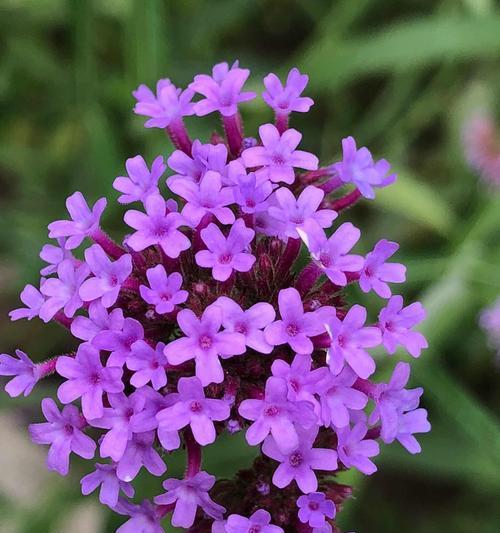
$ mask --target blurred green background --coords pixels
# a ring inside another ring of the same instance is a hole
[[[237,59],[252,70],[251,88],[260,92],[261,77],[271,71],[283,74],[293,64],[311,76],[307,93],[317,101],[309,115],[294,117],[293,125],[304,133],[303,146],[319,154],[325,163],[339,157],[340,139],[350,134],[380,157],[386,157],[400,174],[397,185],[378,192],[376,202],[364,202],[346,215],[362,228],[364,252],[382,237],[401,242],[399,259],[408,265],[408,282],[403,291],[408,299],[422,298],[430,315],[423,329],[431,346],[414,365],[413,384],[426,387],[425,405],[430,411],[433,432],[422,437],[423,453],[413,458],[393,444],[379,459],[380,471],[369,479],[350,476],[356,488],[339,521],[343,528],[361,533],[500,532],[500,428],[497,415],[500,404],[499,375],[483,334],[477,327],[477,314],[500,293],[500,198],[485,187],[465,164],[461,139],[462,122],[477,107],[500,107],[500,6],[492,0],[50,0],[0,0],[0,334],[2,351],[10,352],[17,346],[39,360],[72,348],[66,335],[55,326],[44,326],[38,321],[10,324],[6,318],[25,282],[37,282],[40,262],[36,253],[46,241],[46,225],[55,218],[63,218],[65,197],[78,188],[92,201],[104,195],[116,198],[111,186],[114,177],[123,173],[125,159],[140,153],[148,159],[172,150],[162,131],[142,128],[143,119],[133,115],[131,91],[141,82],[152,84],[162,76],[184,87],[196,72],[208,72],[214,62]],[[44,451],[30,444],[24,427],[39,417],[39,399],[55,390],[55,382],[43,382],[27,401],[0,396],[0,533],[112,532],[119,522],[98,505],[96,498],[79,496],[78,480],[89,467],[76,463],[68,480],[43,471]],[[226,442],[223,449],[210,449],[208,469],[227,474],[250,462],[243,447]],[[243,105],[247,134],[272,117],[261,101]],[[186,120],[193,135],[205,138],[217,124],[215,117]],[[113,234],[122,232],[122,208],[111,201],[104,222]],[[364,303],[376,311],[381,302],[365,297]]]

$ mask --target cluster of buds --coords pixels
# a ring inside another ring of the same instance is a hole
[[[275,122],[259,126],[259,139],[244,136],[238,105],[257,96],[242,89],[250,70],[222,63],[215,66],[211,75],[198,75],[184,92],[165,79],[159,81],[155,93],[142,84],[135,92],[135,113],[149,117],[144,126],[165,129],[176,148],[166,161],[159,155],[149,167],[140,155],[126,161],[127,174],[113,181],[121,204],[139,204],[125,213],[124,222],[132,229],[119,245],[99,225],[107,200],[102,198],[91,207],[78,191],[66,203],[70,218],[49,224],[49,237],[57,241],[43,247],[40,256],[46,263],[39,288],[29,284],[20,295],[25,307],[11,312],[12,320],[37,318],[62,324],[80,343],[77,350],[35,365],[25,353],[0,356],[0,375],[14,376],[5,388],[11,396],[28,395],[39,380],[54,373],[62,380],[56,393],[63,410],[49,397],[41,402],[46,422],[30,425],[31,438],[36,444],[49,445],[47,468],[66,476],[71,453],[92,461],[98,451],[102,459],[80,482],[84,495],[100,489],[100,502],[128,518],[118,533],[161,533],[163,520],[194,533],[320,533],[339,532],[334,518],[352,489],[336,481],[336,473],[353,468],[367,475],[375,473],[379,444],[397,441],[412,454],[421,451],[414,434],[430,431],[426,410],[418,407],[423,389],[407,389],[411,365],[398,361],[387,384],[375,381],[376,361],[368,350],[377,347],[392,355],[401,348],[417,358],[428,343],[414,328],[426,315],[420,303],[405,304],[401,296],[392,294],[390,285],[405,282],[405,266],[390,261],[399,244],[381,239],[365,257],[351,252],[360,238],[360,230],[347,221],[331,229],[339,214],[362,197],[373,199],[375,189],[395,181],[386,160],[374,161],[367,148],[357,148],[354,138],[343,139],[343,160],[321,168],[314,154],[297,149],[302,135],[287,125],[292,112],[307,112],[314,101],[302,95],[309,78],[292,68],[284,85],[274,73],[265,77],[263,99],[275,111]],[[243,432],[247,444],[261,451],[252,466],[227,481],[202,470],[202,450],[224,435]],[[183,117],[220,112],[225,136],[214,133],[208,145],[189,137]],[[162,479],[164,492],[149,500],[134,503],[134,480],[142,468]],[[357,284],[363,293],[375,292],[383,302],[376,321],[368,324],[366,308],[348,301],[345,287]],[[183,479],[165,477],[170,452],[184,448],[187,466]],[[168,200],[160,193],[160,179],[168,169]],[[88,247],[76,258],[76,249],[90,241]]]

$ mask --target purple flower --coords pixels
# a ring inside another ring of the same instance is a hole
[[[140,293],[143,300],[150,304],[155,306],[155,310],[157,314],[164,314],[172,312],[176,305],[183,303],[188,299],[188,292],[185,290],[180,290],[183,280],[180,273],[174,272],[168,275],[163,265],[159,264],[153,268],[147,269],[146,274],[150,287],[143,285],[140,286]]]
[[[166,505],[175,504],[171,522],[174,527],[190,528],[193,524],[198,506],[209,516],[216,520],[221,520],[224,512],[225,508],[215,503],[210,497],[208,492],[213,486],[215,482],[215,477],[201,470],[195,476],[186,478],[181,480],[173,478],[168,479],[162,483],[167,492],[154,498],[155,504]]]
[[[374,440],[365,438],[367,431],[366,425],[362,422],[358,422],[352,429],[348,426],[341,428],[336,428],[338,443],[337,450],[339,459],[346,468],[354,467],[364,474],[369,475],[373,474],[378,469],[375,465],[369,458],[379,455],[379,444]]]
[[[300,508],[298,514],[300,522],[307,523],[311,528],[322,527],[326,524],[326,519],[333,519],[336,514],[336,508],[334,502],[326,498],[325,494],[321,492],[314,492],[307,495],[300,496],[297,500],[297,506]]]
[[[251,254],[244,251],[249,249],[249,246],[256,233],[251,229],[247,228],[243,219],[238,219],[231,227],[228,237],[226,238],[218,227],[213,222],[201,231],[201,237],[208,249],[197,252],[195,256],[196,263],[201,267],[212,268],[212,274],[213,278],[219,281],[226,281],[231,275],[234,270],[240,272],[248,272],[252,267],[255,262],[255,257]]]
[[[117,476],[121,481],[130,482],[135,478],[143,466],[153,475],[158,477],[164,474],[167,468],[163,460],[154,447],[155,435],[154,431],[139,433],[133,433],[131,437],[128,441],[123,455],[117,465]]]
[[[271,216],[286,226],[284,232],[288,237],[295,238],[300,238],[298,230],[307,222],[313,221],[323,228],[327,228],[331,226],[332,222],[338,215],[335,211],[328,209],[322,209],[318,210],[324,196],[324,192],[319,188],[312,186],[307,186],[301,193],[297,199],[290,189],[282,187],[275,192],[274,195],[277,201],[277,205],[269,207],[268,211]]]
[[[178,365],[190,359],[195,359],[196,375],[204,387],[212,383],[221,383],[225,376],[219,358],[227,358],[244,353],[246,349],[245,344],[245,337],[239,333],[219,331],[222,324],[222,310],[218,307],[213,305],[206,308],[200,320],[190,309],[183,309],[177,316],[177,321],[181,330],[187,336],[170,342],[165,348],[165,354],[169,362],[174,365]]]
[[[144,500],[140,505],[136,505],[120,500],[114,509],[116,512],[132,517],[115,531],[118,533],[165,533],[161,524],[162,516],[158,514],[158,508],[148,500]]]
[[[292,112],[308,112],[314,102],[311,98],[300,96],[307,85],[309,79],[307,75],[303,74],[296,68],[292,68],[289,72],[285,86],[283,86],[279,78],[273,73],[268,74],[264,79],[264,84],[266,89],[262,94],[263,99],[278,115],[282,114],[287,115]]]
[[[240,207],[243,213],[251,214],[266,210],[268,206],[267,200],[273,191],[273,184],[267,179],[257,178],[256,174],[252,172],[248,174],[240,174],[235,178],[236,182],[233,188],[233,192],[235,201]]]
[[[186,179],[177,179],[170,184],[171,190],[186,200],[182,214],[193,226],[197,226],[205,214],[211,213],[218,219],[221,224],[232,224],[235,219],[233,212],[227,206],[234,202],[233,193],[231,187],[223,187],[222,182],[221,175],[217,172],[209,170],[205,173],[199,183],[192,182]]]
[[[325,323],[328,317],[336,313],[333,307],[325,306],[313,312],[304,313],[302,301],[299,292],[294,288],[288,288],[280,291],[278,297],[278,303],[281,319],[269,325],[265,330],[265,338],[268,343],[274,346],[288,343],[295,352],[303,354],[307,354],[313,352],[313,343],[309,338],[320,334],[325,331]]]
[[[222,115],[227,117],[235,115],[238,111],[237,104],[251,100],[257,95],[253,92],[241,92],[244,84],[251,72],[247,69],[240,68],[237,60],[231,67],[226,63],[220,63],[214,66],[212,72],[212,76],[202,74],[194,76],[194,80],[188,87],[206,98],[197,102],[194,107],[196,115],[203,116],[218,110]]]
[[[154,389],[158,390],[167,384],[167,377],[166,370],[167,360],[164,354],[165,343],[157,342],[155,349],[143,340],[139,340],[132,345],[131,353],[127,358],[127,367],[134,372],[133,376],[130,378],[130,382],[134,387],[139,388],[150,382]]]
[[[42,402],[41,407],[47,423],[30,424],[29,430],[32,441],[37,444],[50,444],[47,460],[47,466],[49,470],[55,471],[64,476],[69,473],[69,457],[72,452],[87,460],[94,457],[96,445],[90,437],[84,434],[83,430],[87,425],[85,420],[80,414],[77,408],[72,405],[65,406],[61,413],[53,400],[46,397]]]
[[[282,528],[271,524],[271,516],[267,511],[260,509],[256,511],[248,518],[235,514],[230,515],[225,522],[224,527],[221,531],[227,533],[284,533]]]
[[[179,226],[185,226],[186,223],[180,214],[176,212],[168,212],[166,203],[162,196],[157,193],[147,197],[145,203],[146,213],[132,209],[126,212],[124,219],[129,226],[137,230],[134,234],[127,236],[127,243],[134,251],[139,252],[156,244],[160,245],[162,249],[168,257],[176,258],[183,251],[188,249],[191,245],[190,241],[182,232],[178,230]]]
[[[134,433],[141,433],[144,426],[137,424],[138,415],[144,411],[146,403],[146,398],[140,391],[136,391],[128,397],[122,393],[108,394],[108,399],[110,407],[105,407],[101,417],[91,420],[90,423],[93,427],[110,430],[104,436],[100,443],[100,451],[101,457],[109,457],[114,461],[119,461],[123,456],[128,443],[131,439]]]
[[[397,295],[390,298],[386,307],[382,309],[379,315],[379,326],[382,333],[382,343],[390,354],[395,353],[397,346],[400,345],[404,346],[413,357],[419,357],[422,349],[428,348],[427,340],[420,332],[412,331],[411,328],[425,319],[426,315],[425,310],[420,302],[416,302],[403,308],[403,298]]]
[[[288,389],[288,399],[291,401],[304,400],[309,402],[315,406],[318,404],[315,395],[320,389],[322,383],[330,377],[330,370],[326,367],[320,367],[311,371],[312,359],[309,354],[296,354],[291,365],[280,359],[275,360],[271,367],[272,375],[281,378],[287,383]]]
[[[73,317],[75,313],[83,304],[79,291],[90,273],[89,267],[84,263],[77,267],[72,260],[65,260],[59,264],[57,271],[58,277],[44,280],[39,291],[47,298],[40,308],[39,314],[40,318],[45,322],[51,320],[62,308],[65,315],[69,318]]]
[[[23,304],[27,306],[26,308],[19,308],[9,312],[9,316],[13,322],[14,321],[24,318],[30,320],[35,317],[39,316],[40,310],[46,298],[43,295],[37,288],[30,284],[27,284],[24,288],[20,295],[20,298]]]
[[[294,168],[299,168],[309,170],[316,170],[318,167],[318,158],[311,153],[296,149],[302,139],[302,135],[296,129],[288,129],[280,135],[278,130],[273,124],[266,124],[259,127],[259,133],[263,146],[257,146],[248,148],[242,152],[241,157],[244,163],[247,168],[264,167],[263,174],[273,182],[284,182],[291,185],[295,180],[295,175]]]
[[[431,426],[427,419],[427,411],[421,407],[412,411],[402,414],[398,419],[398,425],[396,438],[405,449],[412,454],[421,453],[421,446],[413,435],[416,433],[425,433],[431,431]]]
[[[113,328],[104,329],[95,335],[91,344],[100,350],[111,352],[106,363],[108,367],[123,367],[127,359],[133,352],[133,345],[138,341],[144,339],[144,328],[140,322],[132,318],[127,317],[123,319],[123,312]]]
[[[222,421],[228,419],[230,412],[230,408],[228,403],[224,401],[205,397],[203,387],[199,379],[195,377],[189,378],[181,377],[178,383],[178,396],[175,404],[161,411],[156,415],[160,425],[170,429],[179,430],[190,425],[194,438],[200,445],[205,446],[214,442],[216,437],[215,427],[213,421]]]
[[[350,223],[343,223],[328,239],[323,230],[314,220],[308,219],[297,231],[308,248],[312,258],[315,262],[324,272],[333,284],[343,287],[347,284],[347,278],[344,272],[358,272],[363,268],[364,262],[364,258],[359,255],[352,255],[348,253],[360,238],[360,230]]]
[[[166,167],[162,156],[156,157],[153,162],[150,171],[143,157],[139,155],[134,157],[127,159],[125,164],[128,176],[117,177],[113,183],[114,190],[124,193],[118,198],[118,202],[125,204],[131,203],[137,201],[144,202],[149,195],[154,194],[159,194],[158,182],[165,171]]]
[[[378,242],[373,251],[367,254],[363,268],[360,274],[359,284],[363,292],[368,293],[371,289],[378,295],[383,298],[389,298],[392,294],[387,282],[397,283],[401,283],[405,281],[406,277],[406,267],[398,263],[386,263],[387,259],[393,255],[398,250],[399,246],[397,243],[391,242],[384,239]]]
[[[61,220],[53,222],[48,226],[50,238],[68,237],[65,243],[65,248],[70,250],[78,247],[87,236],[91,236],[93,232],[99,228],[100,218],[106,206],[107,202],[105,198],[99,199],[95,204],[91,210],[81,192],[76,192],[66,200],[66,206],[72,220]]]
[[[0,354],[0,376],[14,376],[5,387],[5,391],[12,397],[16,397],[22,394],[26,397],[30,394],[40,377],[37,367],[25,353],[20,350],[16,350],[16,358],[7,354]]]
[[[359,305],[354,305],[349,310],[342,321],[332,314],[327,326],[327,330],[331,340],[330,346],[327,353],[327,360],[334,375],[338,375],[344,367],[344,361],[348,364],[360,378],[366,379],[374,372],[376,367],[375,362],[371,356],[365,349],[379,345],[382,341],[380,330],[375,327],[364,327],[367,314],[366,309]]]
[[[331,166],[336,175],[345,183],[353,183],[364,197],[372,200],[376,196],[372,187],[384,187],[393,183],[396,179],[396,174],[387,175],[390,169],[389,163],[384,159],[374,162],[370,151],[365,147],[357,149],[355,141],[353,137],[348,137],[342,140],[343,156],[343,160]]]
[[[297,427],[301,426],[309,428],[317,421],[311,406],[308,402],[300,401],[288,401],[288,387],[285,380],[275,377],[271,377],[267,379],[264,399],[248,399],[241,402],[239,409],[239,413],[243,418],[253,421],[246,433],[247,443],[254,446],[262,442],[271,433],[280,449],[285,453],[291,452],[298,446],[299,438]]]
[[[67,404],[81,397],[83,414],[87,420],[103,417],[103,393],[117,393],[123,391],[124,386],[121,380],[122,374],[122,369],[118,367],[102,367],[99,351],[87,343],[83,343],[79,347],[75,357],[62,356],[57,359],[56,368],[59,375],[68,379],[58,389],[58,398],[62,403]]]
[[[291,449],[291,451],[283,452],[273,436],[267,437],[262,447],[262,452],[269,457],[281,463],[275,471],[272,479],[274,485],[280,488],[288,486],[294,479],[300,490],[306,494],[317,491],[318,483],[314,470],[318,470],[333,471],[337,469],[337,453],[332,450],[324,448],[312,448],[318,433],[318,427],[307,431],[302,429],[298,429],[299,439],[298,444]]]
[[[265,339],[263,329],[275,319],[275,312],[273,307],[270,303],[262,302],[255,304],[248,309],[244,311],[235,301],[230,298],[222,296],[214,303],[222,308],[222,323],[226,331],[235,332],[244,335],[246,345],[251,348],[261,353],[269,354],[273,348]]]
[[[333,424],[336,427],[344,427],[348,425],[350,421],[350,409],[358,411],[362,410],[368,404],[368,399],[367,395],[353,387],[358,377],[352,369],[345,366],[338,376],[331,376],[326,382],[325,391],[320,393],[321,407],[321,417],[323,424],[327,427]]]
[[[114,508],[117,504],[120,491],[130,498],[134,496],[134,489],[132,485],[118,479],[116,475],[116,465],[101,464],[97,463],[94,472],[88,474],[81,479],[81,489],[83,495],[88,495],[95,491],[100,486],[99,500],[102,504]]]
[[[165,128],[178,121],[185,116],[189,116],[194,114],[192,99],[195,93],[190,89],[182,90],[177,88],[171,83],[169,79],[162,79],[158,81],[156,88],[156,95],[145,85],[141,85],[132,93],[137,102],[134,108],[134,113],[151,118],[144,123],[146,128]]]
[[[194,140],[192,146],[191,153],[191,157],[181,150],[174,151],[167,161],[170,168],[177,173],[167,179],[167,183],[169,187],[178,179],[186,179],[198,184],[207,171],[214,171],[222,175],[226,168],[228,152],[227,147],[223,144],[203,144],[198,140]]]
[[[39,255],[42,260],[49,264],[46,267],[42,268],[40,272],[41,276],[47,276],[56,273],[59,265],[65,260],[71,259],[78,264],[78,262],[74,257],[71,251],[64,248],[65,238],[58,238],[58,245],[48,244],[44,245]]]
[[[122,309],[116,308],[109,312],[102,304],[100,299],[90,303],[88,310],[88,317],[79,315],[74,318],[71,324],[71,332],[73,336],[84,341],[90,342],[102,331],[108,330],[113,331],[121,331],[124,326],[124,318]]]

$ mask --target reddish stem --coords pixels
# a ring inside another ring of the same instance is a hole
[[[187,458],[186,463],[185,478],[189,478],[193,477],[200,471],[202,459],[201,447],[195,440],[192,433],[191,429],[187,429],[184,433],[185,444],[186,448]]]
[[[229,148],[230,151],[233,157],[238,157],[240,153],[242,145],[243,137],[242,130],[241,119],[238,113],[228,117],[222,115],[222,119]]]
[[[54,320],[62,326],[67,329],[70,329],[72,323],[72,319],[67,317],[66,316],[62,311],[60,311],[54,316]]]
[[[171,140],[173,144],[177,149],[181,150],[187,154],[187,155],[191,155],[192,142],[188,134],[184,123],[182,118],[172,121],[165,129]]]
[[[316,264],[311,262],[301,271],[295,283],[295,287],[299,292],[303,296],[309,292],[312,288],[323,271]]]
[[[337,212],[339,212],[354,205],[361,197],[361,194],[358,189],[356,189],[344,196],[338,199],[328,203],[327,206]]]
[[[281,134],[288,129],[289,117],[289,113],[280,112],[278,111],[275,115],[275,125],[279,132]]]
[[[344,185],[344,182],[338,177],[332,177],[331,179],[317,186],[325,192],[325,195],[339,188]]]
[[[57,356],[42,362],[36,365],[37,371],[38,379],[42,379],[54,373],[55,371],[57,361],[60,356]]]
[[[281,257],[277,270],[277,275],[278,279],[280,279],[289,272],[298,255],[300,251],[301,243],[301,239],[288,238],[287,244],[285,249]]]
[[[94,242],[100,245],[106,253],[113,259],[117,259],[122,256],[126,253],[124,249],[111,239],[102,229],[98,227],[90,236]]]

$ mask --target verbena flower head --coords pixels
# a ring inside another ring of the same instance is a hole
[[[40,380],[56,372],[62,412],[51,398],[41,403],[47,421],[29,426],[33,442],[48,446],[48,468],[67,475],[71,453],[91,461],[99,450],[100,462],[90,464],[80,484],[84,495],[99,490],[99,500],[125,518],[117,533],[162,533],[168,523],[195,533],[340,533],[335,517],[353,489],[336,481],[338,471],[353,468],[367,475],[375,473],[380,444],[398,442],[412,454],[421,450],[416,435],[430,430],[425,409],[419,407],[422,388],[407,388],[410,365],[384,356],[402,352],[417,358],[428,344],[416,328],[426,315],[420,303],[406,303],[391,291],[405,280],[405,266],[391,259],[399,245],[383,238],[365,257],[355,250],[363,231],[342,218],[344,209],[393,181],[387,161],[375,161],[366,147],[358,150],[352,137],[344,141],[343,160],[321,166],[315,154],[297,149],[303,135],[288,124],[294,112],[307,113],[313,100],[303,95],[308,79],[294,68],[282,84],[273,73],[265,77],[263,99],[275,111],[275,124],[265,123],[246,140],[238,106],[256,96],[243,88],[250,72],[236,64],[219,63],[209,75],[198,75],[187,90],[178,89],[168,80],[159,80],[155,94],[142,84],[136,92],[135,112],[148,117],[146,127],[165,128],[175,148],[165,158],[173,174],[167,178],[168,199],[161,193],[166,167],[162,155],[153,159],[150,168],[140,154],[125,161],[127,175],[114,179],[119,203],[128,204],[121,242],[115,242],[101,229],[105,198],[91,206],[79,192],[66,202],[71,219],[49,224],[49,237],[56,240],[41,249],[44,262],[40,287],[27,284],[20,296],[24,306],[9,313],[13,320],[38,318],[59,323],[73,337],[72,350],[37,364],[21,351],[0,355],[0,375],[7,376],[6,390],[11,396],[28,395]],[[232,479],[219,479],[202,469],[204,448],[238,432],[261,453]],[[221,115],[225,135],[191,141],[183,118],[215,112]],[[135,480],[140,472],[157,479],[155,498],[133,501]],[[351,284],[382,298],[373,322]],[[172,449],[187,455],[184,475],[165,479]],[[379,365],[395,368],[389,382],[378,382]],[[482,320],[490,330],[496,313]]]

